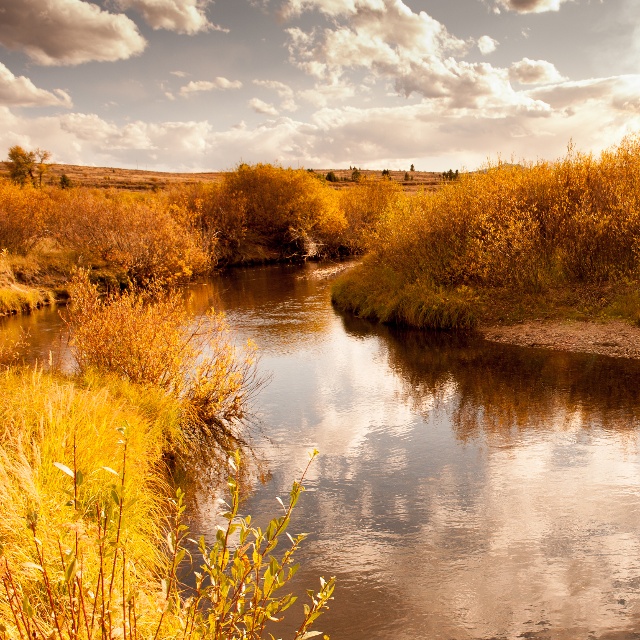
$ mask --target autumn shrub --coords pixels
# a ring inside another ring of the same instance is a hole
[[[244,207],[244,224],[254,240],[263,242],[285,256],[326,255],[339,251],[342,234],[346,226],[346,220],[339,206],[337,193],[304,170],[286,169],[266,164],[247,165],[242,163],[235,171],[226,174],[222,189],[222,196],[226,202],[235,201]]]
[[[69,247],[84,256],[85,262],[101,262],[121,269],[133,280],[139,282],[152,278],[182,278],[206,271],[211,263],[191,214],[187,209],[175,203],[169,203],[162,194],[137,195],[85,189],[68,190],[60,190],[55,194],[53,206],[55,213],[52,222],[52,233],[61,246]]]
[[[255,369],[256,357],[254,345],[249,341],[243,351],[233,345],[224,316],[213,311],[194,319],[190,317],[181,291],[152,284],[143,289],[135,287],[101,296],[96,285],[90,283],[86,272],[78,272],[70,287],[73,302],[64,315],[70,329],[71,348],[81,372],[96,370],[117,375],[131,382],[159,388],[179,401],[181,430],[187,449],[200,448],[203,465],[216,453],[216,444],[223,450],[233,449],[243,441],[240,431],[251,399],[261,385]]]
[[[346,274],[334,290],[334,300],[338,305],[358,312],[394,320],[402,307],[398,299],[396,313],[384,312],[375,300],[380,297],[388,307],[390,298],[365,291],[360,283],[376,283],[371,274],[389,273],[381,282],[394,281],[394,289],[430,300],[435,295],[458,302],[458,292],[472,290],[473,296],[465,296],[475,317],[489,307],[497,292],[506,297],[532,293],[542,294],[549,289],[604,285],[638,278],[640,237],[640,139],[628,137],[618,146],[604,152],[598,158],[570,150],[566,157],[554,163],[541,162],[524,165],[497,164],[447,182],[436,193],[422,193],[395,203],[381,219],[370,242],[370,255],[362,266]]]
[[[360,252],[366,249],[374,234],[378,224],[389,207],[396,206],[401,199],[405,197],[399,184],[393,181],[368,179],[359,177],[356,186],[339,192],[340,204],[347,222],[346,243],[352,252]]]
[[[229,190],[226,184],[211,183],[207,184],[200,183],[193,185],[183,185],[172,189],[168,196],[170,203],[190,212],[192,223],[199,233],[206,251],[214,264],[224,265],[237,259],[241,252],[241,246],[246,234],[246,196]]]
[[[9,181],[0,179],[0,250],[6,249],[10,252],[23,255],[29,252],[45,234],[51,206],[49,191],[45,189],[37,189],[30,186],[21,187]]]

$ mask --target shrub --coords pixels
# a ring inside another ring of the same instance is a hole
[[[392,273],[396,290],[422,297],[442,294],[445,300],[453,300],[459,288],[470,287],[476,292],[493,290],[485,296],[488,302],[498,289],[512,295],[543,292],[551,287],[570,287],[636,281],[640,274],[640,139],[630,138],[596,158],[570,151],[566,158],[554,163],[541,162],[525,166],[500,164],[472,174],[450,173],[452,177],[438,191],[396,201],[381,218],[369,243],[372,255],[362,268],[365,273]],[[354,301],[367,296],[360,290],[362,282],[370,283],[372,279],[354,271],[344,276]],[[335,294],[340,306],[359,308],[348,296]],[[400,298],[393,298],[400,306],[390,317],[401,317]],[[380,310],[375,315],[382,317],[388,314]],[[335,286],[345,289],[344,282]]]
[[[164,289],[157,283],[145,289],[134,288],[100,297],[96,286],[90,283],[86,272],[78,272],[69,288],[73,302],[65,314],[71,336],[71,348],[81,372],[96,370],[117,375],[131,382],[159,388],[179,401],[182,436],[187,442],[187,448],[198,448],[203,466],[218,452],[212,442],[229,451],[243,442],[240,430],[251,398],[261,385],[255,370],[255,347],[249,342],[243,354],[232,345],[224,317],[211,311],[198,319],[191,319],[181,294],[178,290]]]
[[[227,197],[244,203],[246,228],[259,240],[289,256],[307,256],[312,248],[321,254],[329,254],[338,250],[340,237],[346,225],[346,220],[338,205],[338,194],[315,179],[305,170],[285,169],[264,164],[250,165],[240,165],[237,170],[224,176],[223,191]]]
[[[55,200],[54,234],[60,245],[71,248],[93,260],[116,266],[124,271],[134,280],[139,282],[151,278],[172,278],[187,277],[207,270],[210,264],[190,212],[176,204],[169,203],[158,195],[139,196],[83,189],[57,191],[53,196]]]
[[[0,532],[2,536],[0,575],[0,630],[2,637],[22,640],[120,638],[147,640],[166,637],[257,640],[265,636],[265,625],[287,610],[297,598],[281,592],[296,573],[294,555],[305,536],[294,536],[279,559],[274,555],[302,490],[305,473],[293,484],[288,505],[264,530],[250,525],[250,517],[239,517],[240,456],[238,452],[228,461],[233,471],[228,483],[232,500],[211,547],[201,537],[198,548],[202,557],[193,590],[183,589],[177,571],[188,553],[184,545],[189,531],[184,523],[185,494],[178,489],[175,500],[168,500],[157,463],[171,413],[160,394],[128,384],[108,382],[107,387],[82,389],[69,381],[58,381],[52,376],[24,370],[7,372],[1,380],[0,410],[7,423],[0,438]],[[331,578],[314,594],[292,639],[302,640],[319,634],[308,630],[327,607],[336,582]]]

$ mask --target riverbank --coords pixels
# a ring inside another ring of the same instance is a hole
[[[534,320],[506,326],[488,326],[479,328],[479,332],[487,341],[536,348],[543,348],[555,350],[602,355],[611,357],[640,359],[640,327],[620,320],[611,320],[603,322],[583,321],[554,321]]]

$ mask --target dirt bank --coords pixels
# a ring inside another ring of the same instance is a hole
[[[640,359],[640,327],[621,321],[609,321],[601,323],[581,321],[566,322],[550,321],[528,321],[514,325],[483,327],[479,331],[487,340],[530,347],[537,347],[568,351],[597,354],[615,357]]]

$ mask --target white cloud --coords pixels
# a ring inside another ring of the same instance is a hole
[[[278,116],[279,114],[278,110],[272,104],[265,102],[260,99],[256,98],[252,98],[249,102],[249,106],[256,112],[260,114],[268,115],[273,116]]]
[[[356,94],[356,87],[345,83],[338,82],[330,84],[319,83],[312,89],[300,91],[298,96],[317,107],[325,107],[329,105],[334,105],[354,97]],[[370,87],[364,86],[358,87],[358,93],[367,95],[370,91]]]
[[[187,97],[195,93],[219,90],[238,89],[242,87],[242,82],[238,81],[231,81],[223,77],[218,77],[211,81],[192,81],[181,88],[179,92],[182,97]]]
[[[291,87],[279,81],[265,80],[254,80],[253,83],[257,86],[276,91],[281,100],[281,108],[286,111],[292,112],[296,111],[298,107],[295,101],[295,94]]]
[[[286,165],[325,166],[347,166],[354,163],[361,167],[404,166],[407,157],[424,169],[441,170],[451,167],[474,169],[487,160],[487,152],[515,159],[557,158],[564,154],[568,140],[572,137],[578,149],[599,151],[629,133],[640,130],[640,74],[542,86],[518,93],[510,104],[490,96],[470,108],[466,106],[442,108],[442,101],[433,100],[393,107],[356,108],[347,106],[320,109],[306,122],[278,116],[274,105],[252,101],[252,106],[265,107],[270,118],[252,128],[245,123],[223,131],[216,131],[209,121],[167,122],[151,123],[140,121],[120,123],[92,114],[76,113],[28,118],[0,106],[0,149],[19,144],[28,148],[49,148],[61,162],[107,166],[146,166],[160,170],[208,170],[229,168],[242,158],[246,162],[279,162]]]
[[[174,31],[179,33],[192,34],[212,29],[228,32],[228,30],[208,22],[205,9],[211,0],[117,0],[117,4],[122,10],[133,9],[140,13],[146,22],[154,29],[162,29]]]
[[[170,74],[175,76],[177,77],[184,78],[189,76],[190,74],[186,72],[178,70],[174,71],[171,71]]]
[[[538,84],[548,84],[557,83],[566,80],[558,71],[552,63],[542,60],[532,60],[528,58],[524,58],[521,60],[512,64],[509,70],[509,76],[511,80],[523,84],[531,85]]]
[[[559,11],[561,5],[574,0],[497,0],[498,4],[506,10],[513,11],[520,13],[539,13],[553,11]]]
[[[123,14],[112,14],[91,3],[80,0],[0,0],[0,44],[11,50],[22,51],[38,64],[47,65],[74,65],[92,61],[113,61],[129,58],[142,52],[146,45],[146,40],[142,37],[133,21]]]
[[[479,38],[477,43],[480,51],[483,55],[489,54],[495,51],[498,45],[498,41],[486,35]]]
[[[29,107],[36,106],[40,107],[47,106],[60,106],[70,108],[72,107],[72,102],[70,96],[62,90],[57,89],[52,92],[42,89],[36,87],[30,79],[23,76],[16,77],[5,65],[0,62],[0,104],[6,106],[25,106]]]

